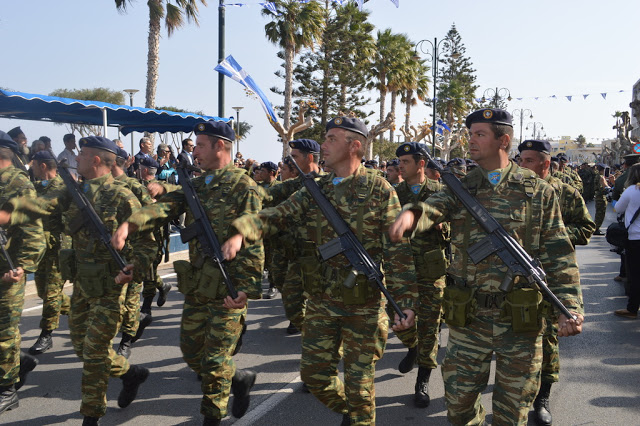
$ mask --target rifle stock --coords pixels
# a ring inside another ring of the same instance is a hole
[[[427,150],[423,150],[423,154],[440,173],[444,182],[487,234],[484,239],[470,247],[467,251],[471,260],[476,264],[495,252],[509,270],[499,289],[504,292],[509,291],[513,285],[512,277],[523,276],[529,284],[536,287],[548,301],[552,303],[565,317],[577,320],[553,293],[546,284],[546,275],[539,261],[531,257],[522,247],[486,209],[468,191],[457,177],[451,172],[442,168],[437,162],[432,159]]]
[[[379,266],[366,250],[343,218],[325,196],[312,176],[303,172],[290,155],[289,159],[299,172],[305,187],[312,197],[329,223],[336,233],[338,237],[318,247],[321,258],[325,261],[341,253],[345,256],[353,268],[353,278],[360,273],[366,276],[369,281],[376,284],[394,310],[401,319],[407,319],[406,315],[396,303],[383,282],[384,277]],[[348,279],[345,286],[351,289],[355,284],[355,279]]]
[[[11,271],[15,274],[17,273],[17,270],[7,250],[6,251],[6,246],[8,242],[7,231],[2,228],[0,228],[0,248],[4,257],[7,262],[9,266]]]

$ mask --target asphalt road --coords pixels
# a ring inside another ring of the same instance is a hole
[[[552,408],[555,425],[640,425],[640,321],[616,318],[613,310],[627,307],[622,285],[612,280],[619,268],[619,256],[609,251],[610,247],[602,236],[594,236],[589,246],[577,248],[587,315],[584,333],[579,336],[561,340],[561,381],[552,387]],[[279,297],[273,300],[252,301],[249,308],[248,328],[242,352],[235,357],[239,368],[254,368],[260,374],[253,390],[250,409],[243,419],[225,418],[223,425],[339,425],[341,417],[325,408],[311,395],[302,391],[299,375],[300,335],[288,336],[285,331],[287,323]],[[153,323],[134,347],[130,362],[148,367],[151,371],[149,378],[141,387],[137,400],[124,410],[117,407],[116,400],[121,387],[120,379],[111,379],[108,392],[108,409],[101,425],[195,425],[203,422],[199,410],[201,394],[199,381],[183,361],[178,347],[182,297],[175,289],[175,278],[170,265],[164,265],[160,272],[174,287],[165,306],[153,310]],[[82,417],[79,413],[81,364],[71,348],[66,317],[62,317],[60,329],[54,333],[54,348],[39,357],[40,365],[30,374],[26,385],[19,391],[20,407],[0,415],[0,423],[16,425],[80,424]],[[440,370],[433,372],[430,389],[432,404],[427,410],[412,407],[412,397],[417,368],[403,376],[396,368],[406,351],[395,336],[391,335],[383,359],[378,362],[376,384],[377,424],[382,425],[446,425],[447,421]],[[29,349],[39,335],[38,323],[41,315],[41,301],[34,294],[27,296],[21,325],[23,350]],[[492,381],[483,393],[483,402],[489,413],[486,421],[491,422],[491,401]],[[439,358],[443,359],[448,333],[445,326]],[[615,217],[610,207],[603,230]]]

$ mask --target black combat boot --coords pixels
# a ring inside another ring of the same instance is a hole
[[[414,347],[408,349],[408,353],[406,355],[401,361],[398,366],[399,371],[404,374],[410,372],[414,368],[418,353],[418,349],[417,345]]]
[[[99,418],[97,417],[84,416],[82,426],[95,426],[99,425]]]
[[[296,326],[291,322],[290,322],[286,330],[287,334],[291,334],[290,335],[296,334],[300,332]]]
[[[241,418],[246,412],[249,406],[250,400],[250,390],[256,382],[257,372],[248,369],[242,370],[237,369],[232,379],[231,389],[233,393],[234,397],[232,408],[232,413],[234,417]]]
[[[345,413],[347,414],[343,414],[343,416],[342,421],[340,426],[350,426],[351,424],[350,416],[349,413]]]
[[[217,418],[207,417],[205,417],[203,422],[203,426],[219,426],[221,423],[221,419]]]
[[[38,364],[38,360],[30,355],[25,355],[21,354],[20,357],[19,380],[19,382],[15,384],[15,389],[18,390],[24,385],[26,380],[27,374],[33,370]]]
[[[132,401],[136,398],[139,386],[148,379],[149,370],[143,366],[131,365],[129,370],[121,378],[123,382],[123,387],[118,398],[118,405],[120,408],[124,408],[130,405]]]
[[[33,346],[29,350],[30,355],[36,355],[41,354],[45,352],[52,347],[52,330],[42,330],[39,337]]]
[[[171,284],[167,283],[164,283],[162,287],[159,291],[157,302],[157,306],[161,307],[166,303],[168,294],[172,288]]]
[[[13,384],[9,386],[0,387],[0,413],[19,407],[19,403],[16,388]]]
[[[545,382],[541,382],[540,390],[535,400],[533,405],[535,414],[535,420],[538,425],[548,426],[552,425],[552,416],[550,412],[550,404],[549,402],[552,383]]]
[[[126,333],[122,333],[122,338],[119,344],[119,346],[116,352],[119,355],[123,356],[128,359],[131,353],[131,347],[133,338],[134,337]]]
[[[419,408],[427,408],[430,403],[430,397],[428,393],[428,386],[431,373],[432,369],[425,367],[419,367],[417,379],[415,387],[414,402],[415,406]]]

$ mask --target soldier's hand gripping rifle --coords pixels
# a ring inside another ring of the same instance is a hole
[[[470,247],[467,251],[471,260],[476,264],[495,252],[509,269],[499,288],[505,293],[513,287],[513,277],[522,276],[533,286],[567,318],[577,320],[551,291],[545,281],[546,275],[538,259],[533,259],[490,213],[471,195],[461,182],[451,171],[443,169],[438,162],[434,161],[428,153],[424,148],[422,154],[426,157],[433,167],[441,173],[442,179],[452,192],[460,201],[487,234],[482,240]]]
[[[8,242],[7,231],[2,228],[0,228],[0,247],[3,255],[9,266],[11,271],[15,274],[17,274],[17,269],[16,269],[8,252],[6,249],[6,246]]]
[[[303,181],[305,187],[312,197],[329,223],[336,233],[338,237],[318,247],[321,258],[325,261],[341,253],[347,258],[353,269],[350,277],[342,284],[349,289],[355,285],[355,280],[358,274],[364,274],[371,283],[375,283],[401,319],[407,318],[388,291],[383,282],[384,276],[379,266],[366,250],[343,218],[325,196],[314,178],[310,175],[303,172],[292,157],[287,157],[297,169]]]
[[[109,252],[122,272],[129,275],[131,271],[125,271],[126,263],[119,253],[111,244],[111,235],[106,229],[102,221],[85,195],[79,188],[79,185],[69,172],[66,159],[58,163],[56,159],[58,174],[60,175],[79,210],[79,217],[76,223],[71,224],[72,233],[87,225],[89,231],[101,242]]]
[[[236,299],[238,296],[237,292],[226,271],[224,258],[222,253],[221,246],[202,205],[197,195],[191,180],[188,175],[188,170],[202,172],[199,168],[189,165],[184,161],[177,164],[177,171],[180,185],[181,185],[189,208],[194,218],[193,223],[181,229],[180,232],[182,242],[185,243],[197,238],[200,244],[203,254],[217,265],[220,271],[228,292],[232,299]]]

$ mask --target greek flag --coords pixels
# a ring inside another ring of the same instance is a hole
[[[258,3],[266,9],[277,15],[279,15],[275,4],[274,2],[266,2],[264,3]]]
[[[263,92],[248,74],[236,61],[230,54],[226,59],[220,62],[214,69],[236,81],[258,96],[262,106],[269,120],[274,123],[278,122],[276,115],[271,104]]]
[[[393,4],[397,7],[395,8],[399,8],[399,0],[391,0]]]
[[[444,130],[451,131],[449,127],[440,119],[436,122],[436,133],[442,135],[444,134]],[[429,127],[432,129],[433,131],[433,127]]]

